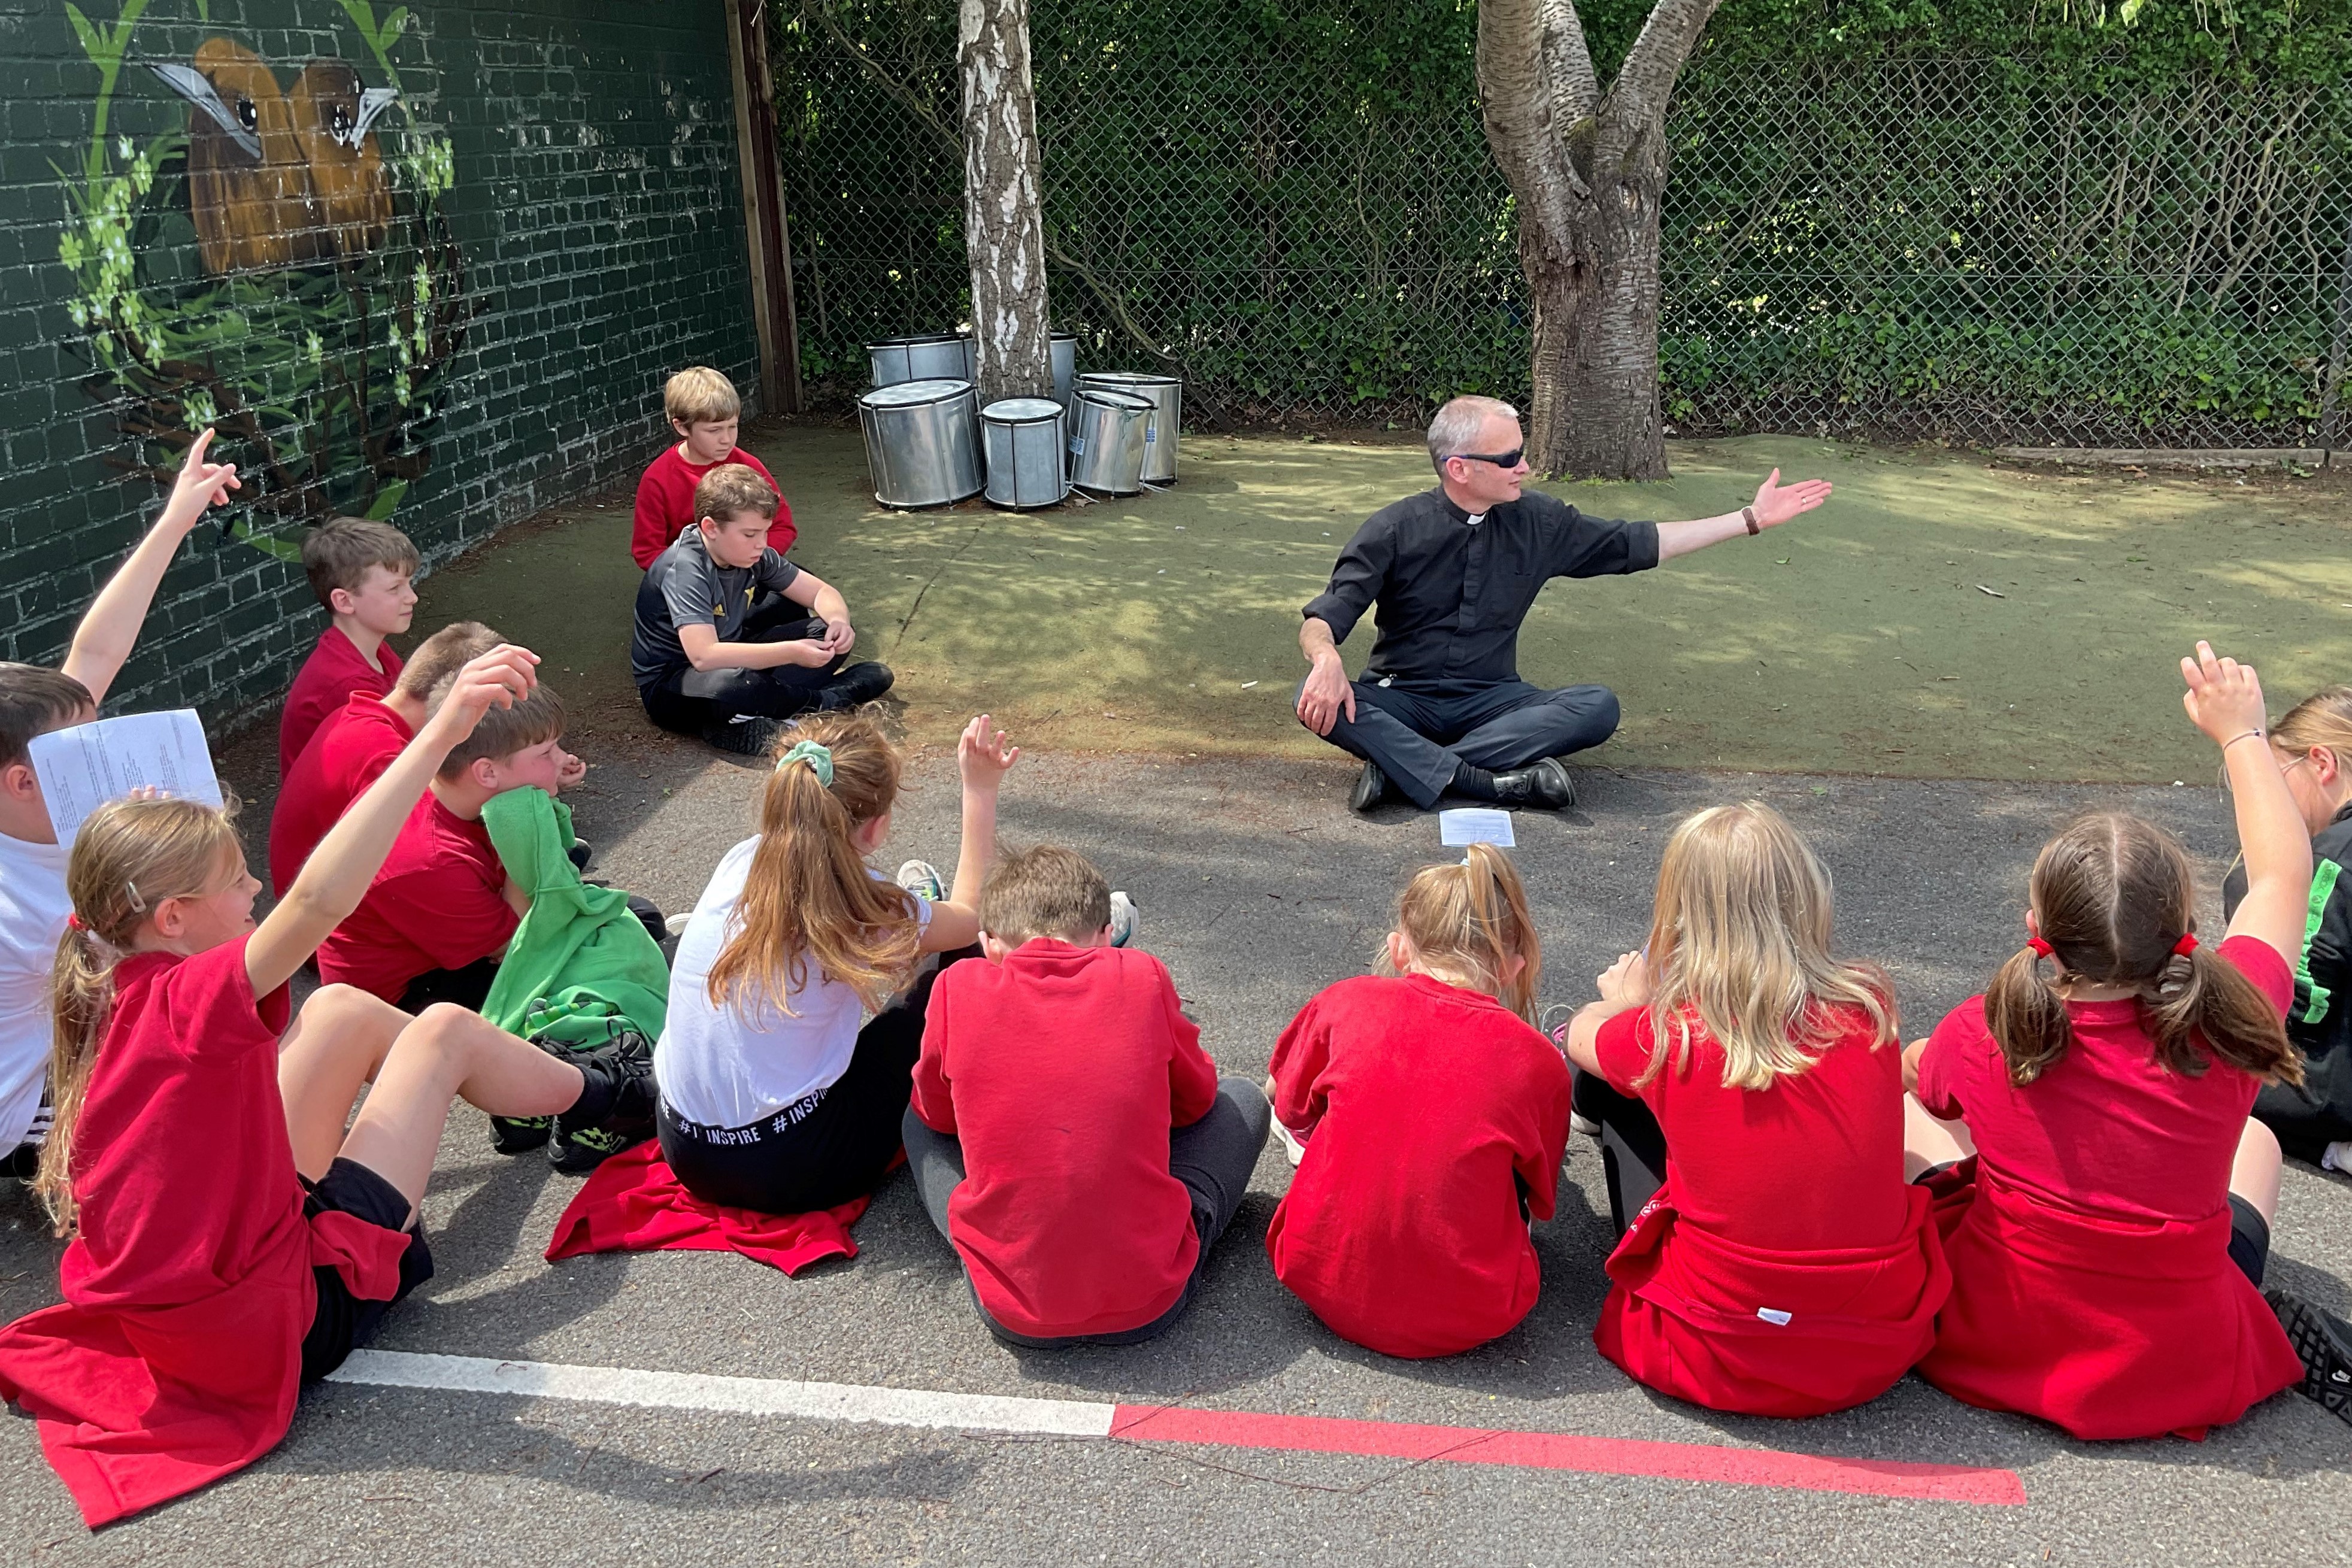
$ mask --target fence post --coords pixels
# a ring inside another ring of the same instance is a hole
[[[2319,434],[2322,469],[2332,469],[2333,454],[2338,444],[2336,434],[2336,412],[2345,378],[2347,340],[2352,338],[2352,219],[2347,219],[2346,244],[2339,273],[2338,295],[2319,416]]]
[[[739,152],[756,331],[761,351],[761,407],[765,413],[799,413],[803,402],[788,225],[782,198],[779,152],[775,131],[774,89],[766,45],[766,0],[726,0],[725,8],[734,78]]]

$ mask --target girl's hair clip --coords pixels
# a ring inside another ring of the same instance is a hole
[[[148,905],[137,888],[134,882],[126,879],[125,887],[129,902],[134,912],[144,915],[148,910]]]

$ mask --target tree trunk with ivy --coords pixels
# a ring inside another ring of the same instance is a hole
[[[1719,0],[1659,0],[1608,90],[1600,86],[1572,0],[1479,0],[1476,67],[1486,140],[1517,202],[1519,253],[1532,306],[1532,405],[1528,413],[1528,460],[1544,475],[1627,479],[1666,477],[1658,370],[1660,204],[1669,173],[1664,117],[1673,84]]]
[[[1027,0],[961,0],[959,35],[965,166],[965,219],[980,400],[983,404],[1005,397],[1043,397],[1051,393],[1050,329]]]

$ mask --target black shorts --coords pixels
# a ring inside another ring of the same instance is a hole
[[[313,1321],[301,1346],[301,1381],[318,1381],[341,1365],[352,1349],[371,1342],[388,1309],[434,1275],[430,1251],[420,1232],[411,1231],[401,1260],[399,1287],[392,1301],[363,1301],[352,1295],[339,1270],[331,1265],[313,1267],[317,1301]],[[382,1176],[361,1163],[338,1156],[320,1182],[306,1181],[305,1218],[329,1211],[345,1213],[374,1226],[395,1232],[408,1229],[409,1201]]]

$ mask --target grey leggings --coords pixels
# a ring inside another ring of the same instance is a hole
[[[1170,1131],[1170,1170],[1189,1189],[1200,1254],[1181,1297],[1162,1316],[1140,1327],[1114,1333],[1044,1339],[1020,1334],[994,1322],[974,1296],[974,1307],[992,1335],[1009,1344],[1034,1348],[1132,1344],[1163,1333],[1186,1309],[1197,1290],[1211,1248],[1233,1222],[1271,1127],[1271,1109],[1259,1086],[1245,1078],[1222,1077],[1211,1109],[1196,1122]],[[949,1201],[966,1174],[959,1139],[930,1129],[909,1107],[902,1122],[902,1135],[910,1170],[931,1221],[943,1238],[950,1238]]]

